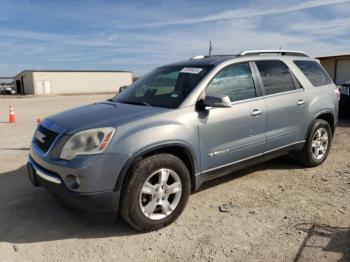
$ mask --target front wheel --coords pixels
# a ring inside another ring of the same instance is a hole
[[[190,174],[185,164],[176,156],[169,154],[158,154],[142,159],[136,163],[130,171],[127,184],[123,191],[121,201],[121,214],[125,221],[139,231],[150,231],[159,229],[168,225],[177,219],[184,209],[189,197],[191,188],[190,181]]]
[[[302,164],[308,167],[312,167],[320,165],[327,157],[331,146],[332,140],[332,133],[329,123],[321,119],[316,119],[313,123],[309,133],[305,144],[303,150],[299,154],[299,159]]]

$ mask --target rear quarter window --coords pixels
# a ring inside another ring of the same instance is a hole
[[[320,64],[314,61],[307,61],[298,60],[294,61],[295,65],[299,68],[312,84],[312,85],[316,87],[318,86],[327,85],[331,83],[331,81],[329,77],[325,71]]]

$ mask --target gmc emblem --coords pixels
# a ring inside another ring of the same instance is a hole
[[[40,141],[41,143],[45,143],[45,140],[46,136],[38,130],[37,130],[35,134],[36,139]]]

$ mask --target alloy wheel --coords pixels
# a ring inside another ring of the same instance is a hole
[[[322,159],[325,155],[327,151],[328,147],[329,139],[327,131],[325,128],[322,127],[318,129],[317,130],[314,134],[311,147],[313,157],[318,160]]]
[[[179,176],[174,170],[163,168],[156,171],[149,176],[143,185],[140,194],[139,203],[142,211],[144,215],[148,218],[152,220],[158,220],[163,219],[170,215],[174,211],[178,205],[181,197],[182,189],[181,181]]]

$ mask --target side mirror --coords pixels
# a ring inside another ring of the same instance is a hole
[[[203,102],[203,106],[207,107],[222,108],[230,108],[231,106],[231,102],[229,97],[225,95],[221,95],[217,94],[219,95],[208,95],[204,98]]]

